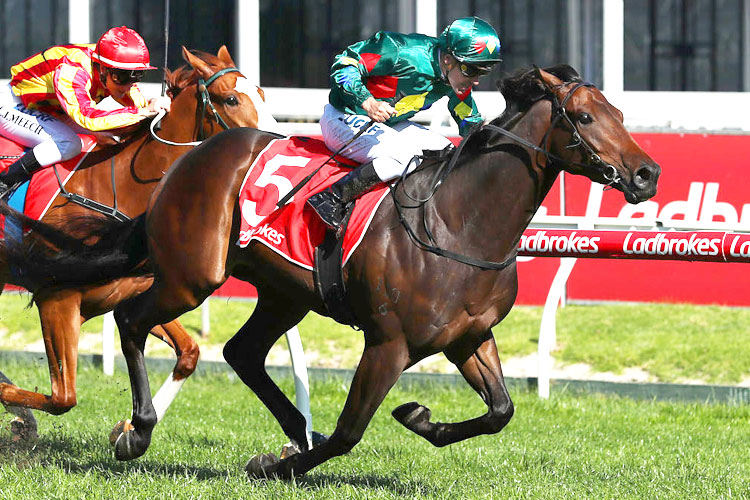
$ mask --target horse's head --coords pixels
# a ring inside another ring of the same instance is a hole
[[[221,46],[216,56],[201,52],[192,52],[183,47],[183,56],[190,66],[181,68],[168,74],[170,92],[175,100],[189,85],[196,85],[197,93],[193,98],[197,98],[199,111],[203,111],[210,121],[229,128],[240,127],[248,127],[274,131],[278,128],[278,124],[269,111],[261,88],[253,84],[237,69],[225,46]],[[217,132],[221,128],[214,127]]]
[[[593,181],[609,185],[623,192],[626,200],[631,203],[638,203],[656,195],[657,181],[661,171],[659,166],[636,142],[624,126],[622,112],[608,102],[599,90],[591,84],[581,80],[571,67],[563,65],[546,70],[535,68],[538,79],[552,103],[551,125],[543,145],[551,153],[550,159],[566,171],[587,176]],[[553,70],[564,77],[553,74]]]

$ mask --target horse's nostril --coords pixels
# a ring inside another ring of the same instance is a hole
[[[655,167],[651,165],[644,165],[636,171],[633,180],[633,182],[638,189],[647,189],[655,185],[659,175],[659,170],[658,166]]]

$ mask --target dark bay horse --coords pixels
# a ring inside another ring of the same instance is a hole
[[[237,69],[225,46],[215,55],[200,52],[192,53],[183,47],[183,55],[189,65],[167,74],[169,93],[173,99],[171,110],[162,120],[158,136],[171,142],[184,143],[194,141],[200,136],[214,135],[226,127],[253,127],[274,125],[275,121],[264,107],[262,89],[248,82]],[[120,302],[148,288],[152,280],[143,277],[121,279],[76,289],[60,290],[52,288],[41,289],[33,296],[39,312],[49,367],[51,383],[51,395],[21,389],[6,379],[0,379],[0,402],[13,408],[14,413],[19,414],[19,406],[59,414],[66,412],[76,404],[76,374],[79,332],[81,324],[91,318],[111,310]],[[115,198],[118,211],[135,218],[145,211],[149,197],[163,175],[176,158],[191,148],[183,146],[165,144],[150,137],[148,123],[142,123],[121,144],[91,151],[65,186],[69,192],[83,195],[95,201],[111,206]],[[169,405],[183,382],[195,369],[199,352],[197,344],[177,321],[170,320],[152,330],[153,334],[165,341],[175,350],[178,358],[173,372],[156,402],[161,416]],[[42,220],[57,227],[72,215],[92,212],[58,195]],[[0,250],[0,283],[14,282],[13,271]],[[34,425],[27,410],[25,414],[28,426]],[[118,429],[128,424],[120,422]],[[116,196],[113,192],[113,174]]]
[[[489,407],[484,415],[458,423],[433,422],[429,408],[412,401],[392,411],[397,421],[438,447],[475,436],[500,432],[514,413],[491,330],[511,309],[517,293],[515,254],[519,239],[562,169],[620,189],[630,204],[654,196],[661,168],[639,147],[622,124],[622,114],[592,85],[581,81],[574,69],[563,65],[544,70],[528,69],[504,80],[499,87],[507,103],[504,114],[468,137],[455,165],[429,200],[410,210],[405,206],[433,191],[436,168],[427,161],[395,188],[379,207],[363,239],[344,268],[348,304],[364,334],[365,347],[336,428],[327,441],[308,450],[303,417],[269,377],[263,363],[274,341],[312,310],[326,316],[326,307],[315,291],[312,273],[295,265],[264,245],[252,243],[244,249],[236,245],[240,218],[236,193],[256,155],[273,139],[269,134],[249,129],[230,130],[216,136],[179,159],[158,186],[142,221],[112,228],[117,237],[103,238],[99,255],[121,253],[122,267],[114,271],[114,260],[100,266],[89,258],[90,268],[67,278],[58,274],[56,283],[72,282],[88,272],[129,272],[128,259],[149,257],[154,280],[150,289],[120,304],[115,311],[130,372],[134,399],[133,430],[124,433],[115,446],[118,459],[135,458],[146,451],[156,419],[141,349],[149,330],[196,307],[231,275],[256,285],[259,297],[253,315],[223,349],[226,360],[269,409],[300,452],[280,460],[270,453],[252,458],[246,468],[249,476],[291,478],[352,449],[360,440],[372,416],[404,370],[431,354],[444,352]],[[434,242],[437,247],[477,259],[472,266],[418,247],[411,238]],[[148,249],[138,248],[133,237],[122,238],[123,228],[146,240]]]

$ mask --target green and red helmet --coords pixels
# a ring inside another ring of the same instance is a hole
[[[458,60],[462,62],[479,66],[490,66],[500,61],[500,41],[495,29],[487,22],[477,17],[466,17],[455,20],[445,28],[439,38],[440,46],[445,49]]]

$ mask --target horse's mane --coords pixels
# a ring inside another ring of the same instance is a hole
[[[535,103],[541,100],[550,98],[549,90],[540,79],[536,66],[531,66],[517,70],[497,83],[497,87],[505,99],[506,107],[502,114],[494,119],[490,123],[498,127],[509,128],[515,120],[519,118]],[[566,64],[559,64],[542,69],[561,79],[565,84],[573,82],[581,82],[581,78],[574,68]],[[489,131],[478,128],[467,140],[466,149],[474,149],[487,143]]]
[[[492,121],[493,124],[500,126],[507,121],[509,116],[525,112],[532,105],[540,100],[549,97],[549,93],[546,87],[540,79],[536,67],[520,69],[498,82],[497,87],[502,94],[506,102],[506,109],[499,117]],[[567,64],[560,64],[542,69],[547,72],[552,74],[562,80],[565,84],[582,81],[577,71]]]
[[[193,84],[197,84],[200,74],[187,63],[174,71],[166,70],[166,77],[168,91],[173,99],[184,89]],[[199,58],[215,71],[225,68],[227,64],[214,55],[206,52],[191,49],[191,53]]]

